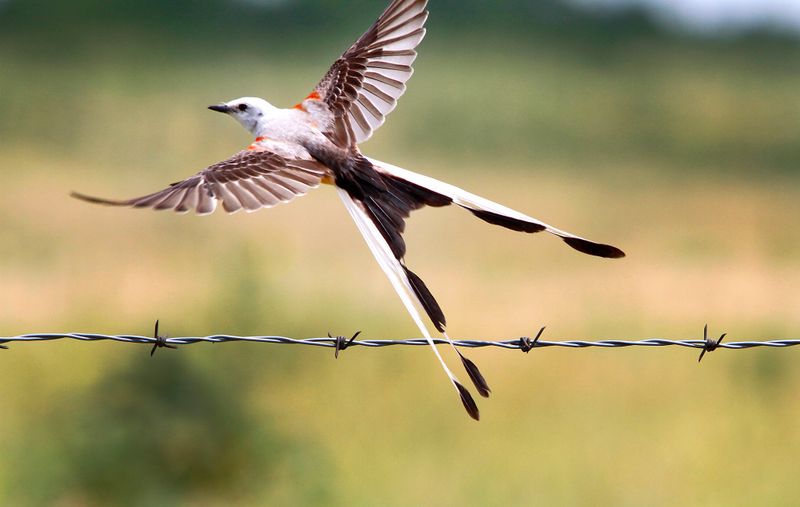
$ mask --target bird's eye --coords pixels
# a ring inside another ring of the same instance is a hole
[[[238,109],[241,111],[246,111],[248,108],[247,104],[246,104],[243,103],[238,105]]]

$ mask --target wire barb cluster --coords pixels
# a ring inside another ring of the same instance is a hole
[[[222,334],[198,337],[174,337],[170,338],[158,334],[158,322],[157,320],[153,336],[127,335],[113,335],[90,333],[37,333],[8,337],[0,337],[0,349],[8,349],[4,344],[15,342],[38,342],[65,339],[84,341],[111,341],[152,345],[151,356],[157,348],[175,348],[179,345],[186,345],[204,342],[213,343],[241,342],[302,345],[333,348],[338,359],[339,352],[351,347],[379,348],[389,346],[424,346],[429,344],[425,338],[416,338],[396,340],[374,340],[368,339],[356,340],[360,332],[356,333],[350,338],[339,336],[332,336],[329,332],[327,337],[299,339],[280,336],[239,336]],[[607,348],[676,346],[701,349],[699,360],[707,353],[719,349],[739,350],[760,347],[782,348],[800,345],[800,339],[792,339],[757,341],[721,342],[727,334],[723,334],[717,339],[709,338],[706,324],[703,340],[674,340],[655,338],[640,340],[608,340],[586,341],[582,340],[544,341],[540,339],[545,328],[541,328],[533,340],[527,337],[501,341],[475,340],[452,340],[457,347],[472,348],[492,347],[505,349],[520,350],[527,353],[536,348],[559,347],[574,349],[596,347]],[[446,339],[434,339],[434,344],[448,344]]]
[[[156,320],[153,335],[154,343],[150,353],[151,358],[158,348],[166,348],[175,349],[178,347],[167,342],[168,337],[164,335],[159,335],[159,320]]]

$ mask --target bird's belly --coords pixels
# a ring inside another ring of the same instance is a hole
[[[285,116],[272,119],[265,123],[260,131],[260,135],[275,140],[304,144],[310,139],[325,136],[306,118],[293,115],[285,118]]]
[[[289,159],[312,160],[313,158],[307,149],[302,145],[295,142],[271,138],[264,136],[260,136],[256,141],[248,147],[248,150],[255,151],[263,150],[268,151]]]
[[[311,159],[313,152],[312,148],[329,142],[323,133],[307,122],[292,118],[281,118],[269,122],[259,132],[258,142],[254,143],[254,147],[261,147],[286,157],[306,159]]]

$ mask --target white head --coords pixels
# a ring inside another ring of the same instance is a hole
[[[243,97],[216,105],[208,106],[211,110],[228,114],[238,121],[242,126],[255,135],[260,131],[262,121],[271,114],[276,108],[264,99],[253,97]]]

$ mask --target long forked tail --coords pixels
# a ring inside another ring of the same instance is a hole
[[[597,243],[551,226],[541,221],[487,199],[463,190],[457,187],[430,177],[407,170],[378,160],[368,159],[378,171],[396,177],[450,198],[452,202],[466,209],[479,218],[489,223],[502,226],[512,230],[531,233],[544,231],[559,237],[572,248],[586,254],[607,258],[620,258],[625,257],[625,253],[618,248],[607,244]]]
[[[466,411],[473,419],[478,420],[480,416],[478,407],[468,390],[461,384],[455,375],[448,367],[437,348],[413,301],[417,300],[430,316],[432,310],[428,308],[431,304],[436,305],[436,310],[441,311],[421,279],[403,265],[395,256],[391,248],[365,209],[364,204],[356,200],[345,190],[341,188],[336,188],[338,193],[348,211],[353,219],[371,251],[398,294],[407,310],[423,335],[428,341],[442,367],[458,393]],[[459,354],[471,377],[476,374],[483,380],[473,363]],[[418,297],[419,291],[429,294],[430,298]],[[486,389],[488,395],[488,385]]]
[[[459,357],[472,382],[482,396],[488,397],[490,390],[478,367],[457,349],[445,332],[445,317],[434,297],[421,279],[407,268],[403,260],[406,248],[402,235],[409,212],[424,206],[438,207],[454,203],[468,210],[483,221],[518,231],[531,233],[546,231],[559,237],[574,249],[587,254],[610,258],[625,257],[624,253],[616,247],[593,242],[556,228],[516,211],[443,182],[377,160],[359,158],[354,160],[352,165],[337,173],[336,183],[339,194],[371,250],[422,333],[431,345],[444,370],[456,389],[469,415],[477,420],[479,416],[477,406],[469,393],[446,365],[423,322],[415,303],[421,307],[437,329],[448,341]]]

